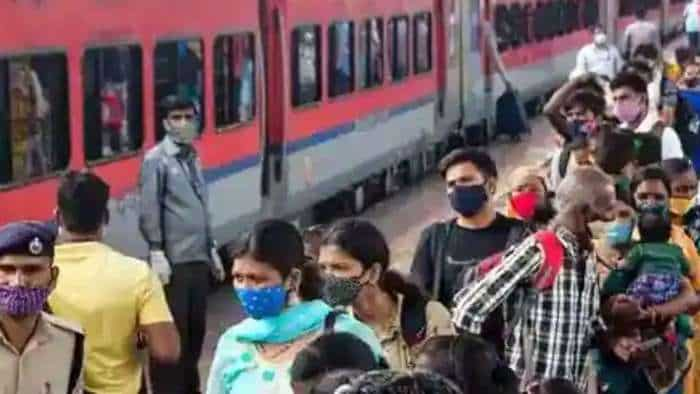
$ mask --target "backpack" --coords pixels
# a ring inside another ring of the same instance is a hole
[[[432,300],[439,300],[441,289],[444,264],[446,262],[448,245],[452,233],[456,225],[456,218],[449,221],[436,223],[433,228],[430,237],[430,252],[431,258],[435,265],[433,276],[432,289],[425,289],[431,291]],[[527,228],[524,226],[517,226],[513,225],[510,229],[504,249],[524,239],[527,234]],[[459,276],[464,278],[464,273]],[[441,240],[444,242],[439,242]]]
[[[541,248],[544,254],[544,262],[540,270],[532,279],[532,287],[538,292],[543,292],[552,288],[564,262],[565,252],[564,246],[554,232],[550,230],[542,230],[532,235]],[[505,314],[490,315],[484,325],[498,324],[500,338],[496,338],[491,335],[491,341],[507,341],[511,336],[520,320],[525,316],[526,310],[524,306],[524,293],[520,292],[519,298],[516,303],[512,298],[511,301],[503,305]],[[503,262],[505,252],[495,254],[481,261],[472,272],[471,276],[465,277],[463,288],[467,288],[476,283],[496,268]]]
[[[640,167],[658,163],[662,161],[662,138],[666,128],[662,122],[657,122],[652,128],[650,132],[646,133],[634,133],[633,137],[633,141],[635,148],[635,155],[637,163]]]
[[[538,291],[545,291],[552,288],[557,276],[561,269],[564,261],[565,253],[564,247],[559,239],[553,231],[546,230],[539,231],[533,235],[539,245],[542,249],[544,254],[544,262],[540,270],[535,276],[532,281],[532,286]],[[477,265],[476,273],[476,280],[481,280],[490,272],[500,265],[503,260],[504,253],[499,253],[485,259]]]
[[[691,157],[695,157],[696,153],[700,144],[700,137],[698,134],[700,130],[700,118],[698,115],[695,102],[698,101],[698,93],[690,91],[688,92],[679,92],[677,95],[678,99],[674,115],[674,124],[673,126],[681,141],[683,150],[686,156]]]

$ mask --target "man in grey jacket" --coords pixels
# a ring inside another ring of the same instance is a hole
[[[181,338],[182,355],[179,363],[172,365],[163,365],[152,361],[152,382],[155,393],[180,394],[194,394],[200,392],[200,381],[197,368],[205,334],[206,310],[210,271],[218,281],[222,281],[225,275],[212,233],[206,186],[197,152],[192,144],[197,135],[198,118],[194,104],[189,99],[169,95],[160,103],[166,137],[146,154],[141,168],[140,181],[141,212],[140,217],[140,229],[150,248],[149,262],[165,286],[166,297]]]

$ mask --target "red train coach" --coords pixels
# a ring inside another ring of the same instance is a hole
[[[56,2],[51,0],[19,0],[0,3],[0,171],[0,223],[21,219],[51,219],[59,175],[68,169],[91,169],[112,185],[110,242],[139,254],[145,247],[136,234],[138,212],[137,177],[142,155],[163,136],[156,105],[163,96],[176,93],[190,96],[201,112],[201,134],[197,144],[210,188],[217,237],[225,240],[261,216],[295,214],[349,187],[362,188],[366,179],[408,160],[416,160],[428,145],[440,139],[435,132],[434,105],[437,82],[437,37],[433,0],[330,0],[190,1],[134,0]]]

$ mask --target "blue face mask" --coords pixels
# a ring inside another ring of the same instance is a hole
[[[247,315],[256,320],[277,316],[284,310],[287,299],[287,290],[281,285],[268,287],[247,289],[245,288],[236,288],[235,291],[240,302]]]
[[[611,224],[608,229],[606,235],[608,244],[611,246],[616,246],[629,245],[631,242],[634,225],[633,221],[627,221],[623,222],[616,222]]]
[[[489,199],[487,192],[484,185],[464,186],[458,186],[460,185],[454,187],[453,191],[448,194],[451,205],[456,212],[467,218],[472,217],[479,213]]]

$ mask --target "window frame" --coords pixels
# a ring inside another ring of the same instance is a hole
[[[228,31],[216,33],[213,37],[212,46],[212,57],[213,65],[212,76],[214,84],[213,89],[214,128],[215,134],[221,134],[238,131],[240,129],[249,126],[258,120],[260,108],[259,95],[260,82],[258,78],[260,77],[259,72],[260,60],[258,42],[259,37],[257,31],[253,30],[238,30],[234,31]],[[216,67],[216,46],[217,42],[220,38],[237,36],[238,35],[247,35],[252,36],[253,66],[253,116],[248,120],[241,122],[234,123],[221,126],[217,125],[216,117],[217,105],[217,87],[216,80],[217,76]]]
[[[289,49],[291,53],[290,59],[291,65],[291,74],[289,95],[292,110],[300,110],[317,107],[322,103],[324,98],[323,85],[324,84],[323,77],[323,28],[322,24],[309,22],[296,25],[291,29],[290,45]],[[299,43],[295,40],[298,30],[308,28],[313,29],[316,37],[316,52],[315,67],[317,96],[314,100],[306,102],[298,102],[300,95],[300,85],[299,76],[300,71],[299,58]]]
[[[72,157],[74,150],[72,145],[73,141],[71,115],[71,83],[69,63],[70,63],[70,52],[67,47],[59,46],[52,47],[32,48],[25,50],[13,50],[5,52],[0,52],[0,62],[4,62],[21,57],[32,57],[58,55],[63,57],[65,69],[65,106],[67,123],[66,136],[68,137],[67,146],[67,161],[64,167],[49,171],[45,174],[27,179],[19,180],[12,180],[6,183],[0,183],[0,192],[4,192],[18,189],[41,183],[50,180],[57,179],[70,170],[71,166]],[[0,127],[5,123],[10,124],[9,114],[7,120],[0,115]]]
[[[432,43],[433,35],[433,28],[432,13],[429,11],[423,11],[414,14],[412,19],[413,29],[413,65],[412,69],[414,75],[420,75],[433,72],[433,47]],[[419,56],[418,45],[420,37],[417,33],[418,23],[422,21],[424,17],[428,26],[426,54],[428,58],[427,63],[427,68],[423,69],[419,69],[419,63],[418,58]]]
[[[389,46],[387,44],[387,53],[391,56],[388,56],[389,75],[391,76],[391,84],[397,84],[402,83],[411,78],[412,63],[411,42],[412,42],[411,25],[412,18],[407,14],[396,15],[391,16],[387,25],[387,31],[390,40],[392,40],[391,48],[392,52],[388,53]],[[395,22],[402,20],[406,22],[406,64],[406,70],[404,75],[400,78],[395,78],[394,67],[395,69],[394,58],[395,56],[398,60],[398,53],[397,49],[399,40],[398,35],[398,28],[394,27],[393,32],[390,26],[398,26]]]
[[[352,19],[331,21],[326,28],[327,40],[327,46],[326,48],[328,52],[326,65],[327,67],[327,93],[329,100],[336,100],[351,95],[358,90],[357,84],[356,67],[356,47],[357,43],[356,32],[356,22]],[[350,41],[349,45],[350,53],[350,87],[348,91],[333,94],[333,86],[334,77],[331,75],[336,71],[332,69],[336,64],[331,60],[336,60],[332,50],[337,49],[334,36],[330,35],[335,32],[334,27],[340,24],[348,24],[350,28],[350,32],[349,37]]]
[[[198,133],[196,140],[202,138],[206,131],[206,116],[209,106],[207,99],[207,84],[208,72],[206,66],[206,39],[202,36],[167,36],[162,38],[156,38],[153,43],[152,49],[151,70],[151,85],[152,89],[153,123],[154,142],[157,144],[163,139],[158,139],[158,136],[162,121],[160,118],[159,103],[157,100],[157,80],[156,76],[157,70],[156,53],[160,44],[170,44],[185,41],[199,41],[202,53],[201,65],[202,79],[201,84],[202,91],[199,118],[200,123]]]
[[[83,157],[84,164],[88,168],[93,168],[114,162],[128,159],[139,156],[144,150],[147,132],[146,127],[146,116],[144,94],[144,77],[145,73],[144,62],[144,46],[137,41],[118,41],[116,42],[91,44],[82,49],[80,59],[82,90],[81,92],[82,104],[85,100],[85,80],[84,67],[87,54],[89,50],[100,50],[109,48],[124,47],[138,47],[140,56],[140,75],[141,79],[140,84],[139,100],[141,101],[141,125],[141,140],[138,148],[112,156],[95,160],[88,160],[86,156],[87,152],[84,140],[87,124],[85,111],[83,111],[82,117]]]

